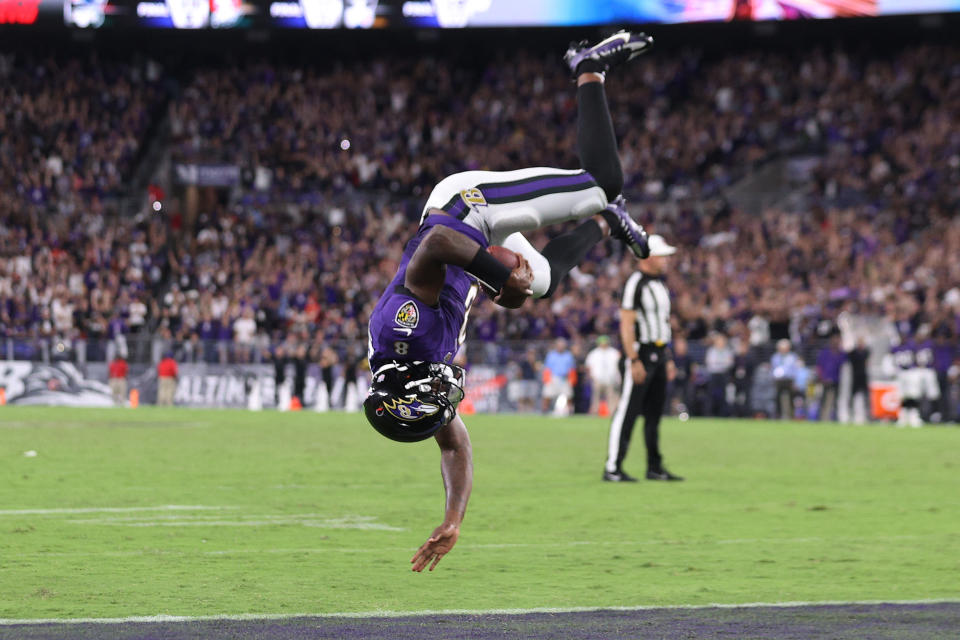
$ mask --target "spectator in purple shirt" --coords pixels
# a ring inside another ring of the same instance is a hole
[[[834,420],[837,406],[837,395],[841,368],[846,359],[846,354],[841,350],[839,335],[835,334],[830,337],[828,345],[820,349],[817,358],[817,373],[822,389],[819,411],[820,420]]]

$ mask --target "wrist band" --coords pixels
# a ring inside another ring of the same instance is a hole
[[[464,267],[465,271],[473,275],[485,286],[496,294],[500,293],[511,274],[511,269],[502,263],[481,247],[468,265]]]

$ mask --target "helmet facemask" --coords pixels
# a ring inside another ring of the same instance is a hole
[[[373,375],[373,380],[364,407],[368,420],[377,431],[391,439],[404,442],[413,442],[426,439],[451,421],[456,414],[456,409],[463,396],[463,369],[452,365],[417,361],[413,362],[390,362],[377,369]]]

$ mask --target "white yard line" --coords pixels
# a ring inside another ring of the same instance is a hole
[[[294,514],[240,514],[235,512],[230,514],[172,515],[127,516],[67,520],[67,523],[110,526],[143,527],[200,527],[207,526],[228,527],[296,525],[317,528],[396,531],[404,531],[405,529],[377,522],[377,516],[352,515],[334,516],[314,513]]]
[[[315,520],[291,518],[286,519],[276,518],[275,519],[253,520],[176,520],[132,522],[103,522],[95,524],[144,528],[142,527],[240,527],[296,525],[315,528],[365,530],[405,531],[405,529],[384,524],[369,522],[323,520]]]
[[[149,507],[106,507],[72,508],[28,509],[0,510],[0,517],[22,515],[61,515],[95,513],[122,513],[152,511],[177,511],[226,510],[233,509],[237,507],[219,506],[189,505],[162,505]]]
[[[743,603],[718,603],[699,605],[562,607],[491,609],[455,609],[400,611],[379,610],[356,612],[255,614],[227,614],[196,616],[164,615],[119,617],[115,618],[76,618],[0,619],[0,626],[43,624],[102,624],[191,622],[214,621],[265,621],[301,618],[373,618],[418,617],[440,615],[518,615],[542,613],[584,613],[602,611],[647,611],[758,608],[772,608],[826,606],[959,604],[960,600],[950,599],[919,599],[915,600],[820,601],[757,602]]]
[[[378,516],[368,516],[351,514],[334,516],[327,513],[256,514],[250,514],[233,512],[228,514],[207,513],[197,514],[181,514],[163,515],[157,514],[126,516],[110,516],[99,518],[68,519],[68,523],[99,524],[132,523],[145,522],[161,522],[167,520],[198,521],[209,520],[214,521],[226,518],[238,519],[281,520],[296,518],[303,519],[317,519],[328,520],[332,522],[371,522],[376,520]]]

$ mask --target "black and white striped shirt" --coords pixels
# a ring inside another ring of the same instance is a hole
[[[638,271],[630,276],[626,283],[621,302],[621,308],[625,310],[634,310],[636,314],[636,334],[640,345],[651,344],[663,345],[671,342],[670,309],[670,300],[669,293],[662,278],[648,275]]]

